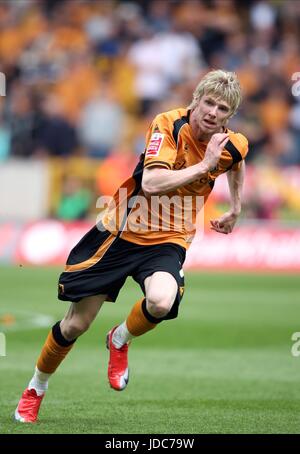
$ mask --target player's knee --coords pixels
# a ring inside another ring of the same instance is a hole
[[[150,294],[146,301],[147,301],[147,309],[152,316],[156,318],[160,318],[165,316],[166,315],[167,315],[171,308],[174,300],[171,300],[169,296],[159,295],[152,295]]]
[[[78,337],[88,330],[90,324],[89,320],[85,319],[71,318],[72,319],[68,319],[64,320],[61,326],[62,335],[68,340],[72,340]]]

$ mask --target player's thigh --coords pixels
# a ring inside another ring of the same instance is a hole
[[[107,297],[107,295],[93,295],[95,296],[90,296],[82,298],[79,302],[75,303],[71,303],[68,311],[65,316],[65,320],[75,319],[79,321],[85,322],[89,324],[94,320]]]
[[[158,271],[147,277],[144,282],[146,299],[154,303],[167,302],[172,304],[176,297],[178,290],[178,285],[173,275],[167,272],[163,271]]]

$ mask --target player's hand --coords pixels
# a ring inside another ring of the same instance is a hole
[[[213,135],[208,143],[203,161],[204,164],[208,167],[208,171],[212,171],[217,165],[219,161],[222,152],[225,146],[229,139],[229,135],[226,133],[217,133]]]
[[[216,232],[226,234],[231,233],[234,227],[238,217],[238,215],[229,211],[230,212],[227,212],[218,219],[212,220],[210,220],[211,227],[210,228]]]

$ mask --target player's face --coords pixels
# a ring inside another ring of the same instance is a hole
[[[199,103],[193,112],[194,121],[197,123],[197,128],[200,134],[211,135],[219,132],[222,128],[227,122],[231,112],[230,106],[223,100],[214,98],[212,95],[205,95],[200,99]]]

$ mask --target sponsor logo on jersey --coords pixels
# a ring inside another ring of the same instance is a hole
[[[149,144],[146,151],[146,156],[151,157],[160,155],[159,154],[159,152],[164,138],[164,134],[158,133],[153,133],[150,140]]]

